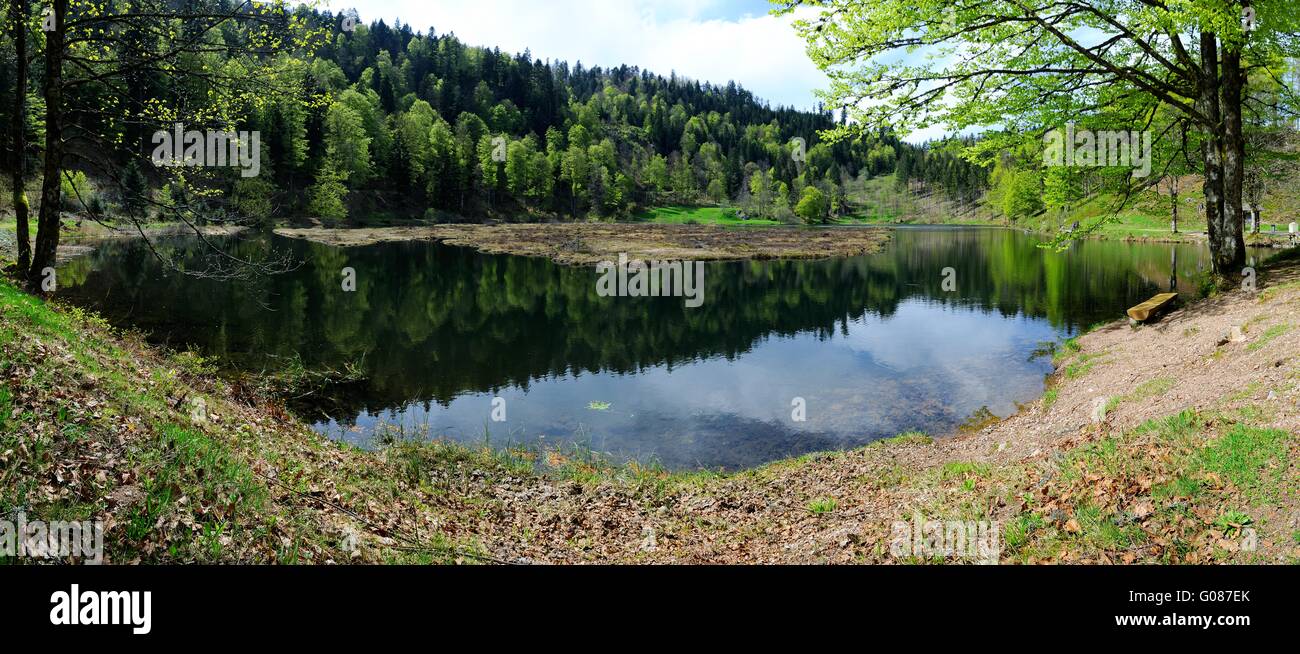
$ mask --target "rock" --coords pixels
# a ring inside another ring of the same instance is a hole
[[[1107,412],[1107,406],[1109,402],[1109,397],[1099,397],[1094,400],[1091,417],[1093,423],[1100,423],[1105,421]]]
[[[1245,342],[1247,340],[1244,332],[1241,326],[1235,325],[1231,327],[1228,337],[1228,342],[1237,343]]]

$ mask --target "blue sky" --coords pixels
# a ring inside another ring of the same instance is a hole
[[[631,64],[666,75],[672,72],[695,79],[723,84],[733,80],[772,103],[810,109],[817,102],[811,90],[825,85],[825,78],[806,57],[802,43],[790,26],[791,18],[769,16],[770,5],[764,0],[329,0],[328,6],[333,12],[355,7],[364,21],[398,19],[423,32],[432,26],[439,34],[453,32],[468,44],[494,46],[513,53],[529,47],[534,57],[605,66]]]

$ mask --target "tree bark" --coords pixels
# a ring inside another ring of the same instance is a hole
[[[1241,65],[1241,54],[1238,45],[1224,48],[1222,68],[1221,105],[1224,127],[1222,148],[1224,169],[1224,210],[1221,219],[1218,247],[1213,250],[1216,272],[1226,277],[1238,278],[1246,262],[1244,236],[1244,216],[1243,191],[1245,176],[1245,162],[1242,99],[1245,80]]]
[[[27,50],[26,45],[28,6],[27,0],[10,0],[10,16],[14,32],[13,36],[16,56],[16,77],[13,112],[11,126],[11,137],[13,145],[12,187],[12,198],[16,220],[17,260],[17,274],[20,279],[27,276],[31,262],[31,246],[29,234],[29,208],[25,192],[26,118],[27,64]]]
[[[38,222],[38,230],[32,264],[29,274],[29,285],[33,291],[39,291],[46,268],[54,268],[60,233],[61,183],[63,145],[61,135],[61,111],[63,100],[62,64],[64,51],[65,23],[68,0],[54,0],[51,4],[54,16],[53,29],[46,32],[45,73],[43,88],[46,105],[45,144],[41,201]]]
[[[1204,201],[1208,236],[1215,272],[1221,276],[1227,276],[1227,271],[1221,268],[1219,254],[1223,247],[1222,220],[1224,209],[1224,191],[1221,120],[1219,89],[1219,72],[1217,38],[1213,33],[1201,32],[1200,37],[1200,48],[1201,66],[1198,86],[1197,109],[1208,122],[1202,149],[1204,168]]]
[[[1177,176],[1171,176],[1169,184],[1171,199],[1171,208],[1172,212],[1171,225],[1171,233],[1178,233],[1178,214],[1179,204],[1178,206],[1179,194],[1178,181]]]

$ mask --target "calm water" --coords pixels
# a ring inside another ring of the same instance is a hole
[[[246,237],[231,244],[240,255],[255,256],[273,249],[291,252],[303,265],[291,273],[251,283],[202,280],[169,273],[137,241],[111,244],[60,269],[60,296],[100,310],[115,324],[135,327],[176,348],[192,347],[234,365],[261,370],[299,356],[306,366],[339,369],[352,362],[365,373],[365,381],[334,389],[305,410],[323,433],[366,446],[379,422],[464,441],[557,446],[573,442],[614,456],[659,462],[671,468],[738,468],[811,451],[852,447],[909,430],[947,433],[983,406],[1003,417],[1041,394],[1050,361],[1033,353],[1096,322],[1118,318],[1124,309],[1173,284],[1190,294],[1196,270],[1209,266],[1208,252],[1196,246],[1084,242],[1063,253],[1037,248],[1038,237],[996,228],[899,228],[884,253],[856,258],[808,262],[707,263],[704,306],[688,310],[681,298],[598,298],[595,268],[562,267],[540,259],[479,254],[471,250],[424,243],[386,244],[348,250],[269,236]],[[342,291],[340,271],[347,266],[357,270],[356,292]],[[491,421],[494,397],[504,398],[507,421]],[[955,269],[956,292],[943,291],[943,268]],[[806,404],[806,422],[792,420],[794,398]],[[164,243],[172,252],[196,251],[193,241]]]

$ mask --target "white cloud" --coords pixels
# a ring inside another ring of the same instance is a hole
[[[422,32],[432,27],[441,35],[452,31],[467,44],[494,47],[513,53],[529,48],[534,57],[610,67],[628,63],[666,76],[674,70],[678,75],[722,85],[733,80],[774,105],[791,105],[807,109],[817,102],[811,90],[825,86],[826,79],[807,58],[803,43],[791,26],[792,18],[770,16],[765,2],[755,2],[752,13],[725,18],[715,17],[721,6],[717,0],[554,0],[543,2],[532,0],[353,0],[364,21],[398,19]],[[335,0],[330,5],[335,11],[351,6],[347,1]]]

